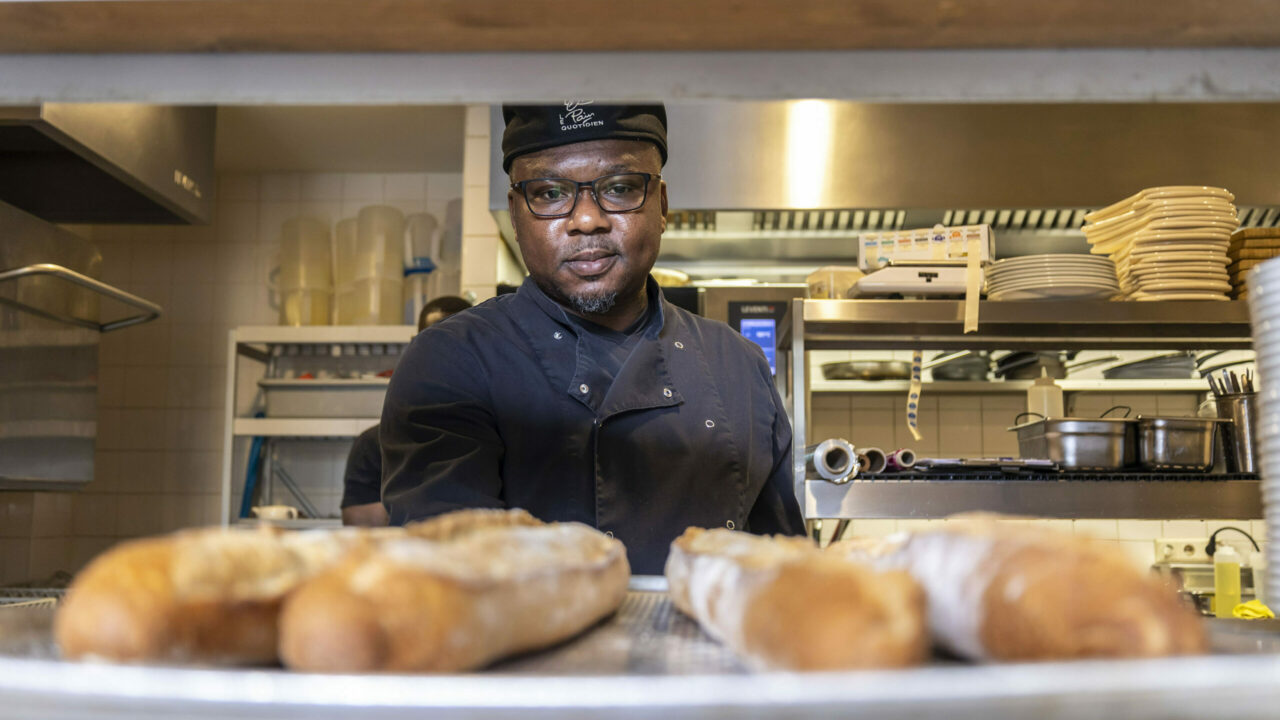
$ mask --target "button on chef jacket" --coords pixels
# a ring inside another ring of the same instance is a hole
[[[804,527],[792,483],[790,426],[762,351],[726,325],[697,316],[666,302],[652,277],[646,282],[650,310],[630,337],[593,336],[590,324],[569,314],[528,279],[515,294],[498,297],[428,328],[415,338],[395,369],[386,397],[380,430],[383,459],[383,500],[395,525],[463,508],[524,508],[543,521],[577,521],[612,534],[626,545],[632,570],[638,574],[661,574],[671,541],[689,526],[734,528],[757,533],[802,534]]]

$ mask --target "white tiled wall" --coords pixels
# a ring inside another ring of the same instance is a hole
[[[1246,531],[1265,548],[1265,522],[1260,520],[1148,520],[1104,519],[1070,520],[1062,519],[1039,519],[1028,521],[1045,528],[1113,543],[1117,551],[1128,557],[1137,565],[1145,567],[1156,561],[1154,539],[1159,538],[1207,538],[1210,533],[1222,527],[1237,527]],[[857,519],[850,522],[842,537],[847,539],[855,536],[880,537],[903,531],[919,531],[945,526],[948,520],[894,519]],[[1234,533],[1219,536],[1243,552],[1249,541]],[[823,523],[822,536],[824,542],[830,540],[835,528],[835,521],[829,520]]]
[[[68,228],[93,240],[103,252],[103,280],[161,304],[166,312],[159,321],[102,336],[99,366],[99,418],[94,480],[79,493],[0,493],[0,584],[46,578],[56,570],[72,571],[118,540],[218,521],[227,331],[239,325],[276,323],[278,311],[270,306],[266,282],[277,249],[280,225],[288,218],[306,213],[333,222],[371,204],[391,204],[406,212],[429,211],[443,220],[463,193],[460,173],[222,175],[218,179],[214,221],[208,227],[80,226]],[[317,504],[336,510],[347,443],[336,443],[311,453],[326,463],[283,457]]]

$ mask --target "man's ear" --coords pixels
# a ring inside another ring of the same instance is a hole
[[[509,216],[513,229],[513,240],[515,232],[515,216],[520,202],[524,199],[513,189],[508,189],[507,195]]]
[[[660,180],[659,192],[661,209],[661,224],[660,231],[665,232],[667,224],[668,208],[668,201],[667,186],[665,180]]]

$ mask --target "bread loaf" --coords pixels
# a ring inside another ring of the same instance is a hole
[[[761,669],[816,670],[906,666],[922,662],[928,652],[923,593],[904,572],[879,573],[838,557],[824,554],[804,538],[758,536],[730,530],[689,528],[673,542],[666,569],[672,601],[682,612],[697,620],[705,631],[737,652],[749,665]]]
[[[537,526],[545,524],[523,509],[466,509],[407,524],[404,529],[410,536],[431,540],[453,540],[464,536],[479,529],[498,527]]]
[[[1203,626],[1193,609],[1180,601],[1174,590],[1100,542],[1026,525],[1012,525],[986,515],[954,519],[936,530],[899,534],[874,543],[835,543],[828,550],[841,556],[873,564],[880,569],[905,569],[926,589],[930,630],[937,642],[962,657],[981,660],[1032,660],[1098,657],[1144,657],[1203,652],[1206,644]]]
[[[615,611],[625,598],[630,573],[623,544],[583,524],[569,523],[476,528],[447,542],[428,542],[415,538],[387,541],[364,549],[303,584],[284,604],[281,619],[280,657],[288,667],[303,670],[341,672],[394,671],[460,671],[481,667],[505,656],[554,644],[578,633]]]
[[[123,543],[97,557],[75,578],[55,618],[55,636],[64,657],[101,659],[126,662],[171,661],[210,664],[258,664],[275,662],[277,655],[277,624],[281,599],[299,583],[335,562],[352,548],[384,538],[406,535],[402,528],[354,529],[290,533],[267,527],[255,529],[201,529]]]

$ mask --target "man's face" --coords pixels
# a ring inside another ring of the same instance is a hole
[[[531,276],[544,292],[582,314],[607,314],[617,300],[630,298],[643,292],[645,280],[658,255],[661,235],[666,226],[667,198],[665,183],[657,179],[650,181],[647,200],[641,208],[625,213],[604,213],[589,190],[582,189],[572,212],[566,217],[542,218],[532,215],[519,189],[508,192],[509,208],[518,244]],[[512,182],[551,177],[587,182],[608,175],[625,172],[661,173],[661,157],[656,147],[649,142],[628,140],[596,140],[553,148],[516,158],[510,172]]]

